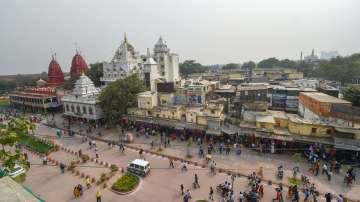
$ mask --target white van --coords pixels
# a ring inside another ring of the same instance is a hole
[[[140,159],[136,159],[130,163],[127,168],[127,171],[141,176],[146,176],[150,171],[150,163],[147,161]]]

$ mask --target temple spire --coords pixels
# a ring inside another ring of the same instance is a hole
[[[147,48],[147,58],[151,57],[150,56],[150,50],[151,49]]]

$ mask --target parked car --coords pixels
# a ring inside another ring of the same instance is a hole
[[[24,168],[17,164],[15,164],[14,169],[13,168],[10,172],[7,168],[0,168],[2,172],[3,173],[5,174],[3,175],[7,175],[13,178],[14,178],[19,175],[26,172],[26,170]]]
[[[140,159],[136,159],[130,163],[127,167],[127,171],[141,176],[146,176],[150,171],[150,163],[147,161]]]

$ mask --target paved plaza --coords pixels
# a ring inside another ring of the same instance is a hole
[[[74,199],[72,192],[74,186],[81,183],[85,188],[84,179],[69,171],[61,174],[59,167],[51,164],[47,166],[39,165],[32,165],[28,173],[28,177],[25,184],[48,201],[96,201],[95,196],[96,191],[100,190],[103,194],[103,201],[182,201],[182,197],[180,194],[180,184],[184,185],[185,189],[190,189],[192,196],[192,201],[200,199],[207,199],[210,185],[214,188],[219,184],[225,181],[231,182],[230,176],[224,173],[219,173],[215,175],[210,174],[209,169],[198,166],[188,165],[189,170],[183,173],[180,168],[182,163],[178,161],[175,162],[175,169],[169,168],[169,160],[161,155],[156,155],[145,152],[145,157],[150,163],[152,168],[149,175],[141,179],[140,184],[136,191],[128,195],[119,195],[112,192],[109,188],[113,182],[121,176],[120,171],[107,182],[107,188],[93,184],[91,188],[85,191],[82,197]],[[275,175],[277,166],[281,164],[285,166],[285,176],[290,176],[293,163],[290,156],[286,155],[275,155],[267,154],[259,155],[255,152],[251,151],[245,149],[241,155],[231,154],[227,156],[223,155],[212,155],[218,167],[232,169],[243,174],[249,174],[252,172],[257,172],[261,165],[264,169],[264,179],[271,180],[274,182],[278,181]],[[88,142],[82,142],[82,137],[78,136],[70,137],[66,135],[60,138],[56,138],[56,130],[40,124],[37,131],[36,135],[40,137],[46,137],[55,141],[55,143],[73,151],[77,151],[81,149],[83,153],[95,159],[95,150],[89,148]],[[125,168],[129,162],[139,157],[138,151],[127,148],[124,153],[120,152],[118,147],[111,148],[104,142],[96,141],[99,156],[99,160],[112,164],[116,164],[121,168]],[[325,176],[320,175],[316,177],[311,177],[311,181],[315,183],[320,192],[342,193],[353,199],[359,198],[357,193],[360,191],[359,183],[346,188],[342,182],[343,178],[343,173],[334,176],[332,181],[328,182]],[[102,173],[109,172],[107,168],[91,161],[80,165],[76,169],[94,178],[98,179]],[[163,154],[184,158],[186,151],[185,143],[180,141],[172,141],[171,146],[164,149]],[[71,161],[80,159],[75,155],[61,150],[52,153],[48,156],[51,158],[67,164]],[[234,183],[234,191],[237,199],[239,196],[239,191],[249,191],[248,180],[244,177],[236,177]],[[265,195],[261,201],[271,201],[275,196],[275,192],[276,184],[270,185],[266,182],[263,182]],[[150,150],[150,143],[154,139],[141,137],[135,137],[134,143],[128,145]],[[114,130],[102,130],[103,136],[100,138],[117,141],[119,137],[118,133]],[[195,144],[191,149],[191,153],[195,156],[190,160],[203,163],[204,159],[197,157],[198,148]],[[197,189],[192,188],[195,172],[199,177],[201,188]],[[30,160],[32,164],[41,164],[41,158],[30,153]],[[300,163],[300,170],[308,175],[307,170],[309,166],[306,162]],[[215,192],[215,201],[221,201],[221,196]],[[300,199],[303,200],[304,195],[300,192]],[[286,177],[284,177],[283,183],[287,183]],[[323,202],[323,196],[318,199]],[[283,194],[286,195],[286,187]]]

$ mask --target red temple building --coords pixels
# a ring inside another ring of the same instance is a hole
[[[77,79],[82,73],[88,71],[88,66],[82,56],[78,53],[76,53],[74,57],[73,56],[70,70],[70,74],[71,78]]]

